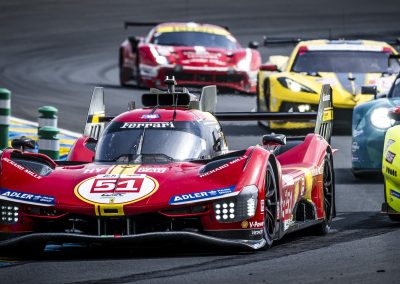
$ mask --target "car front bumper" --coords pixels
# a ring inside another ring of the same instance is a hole
[[[220,247],[224,247],[243,250],[257,250],[262,248],[266,245],[266,241],[262,238],[258,240],[247,240],[219,238],[198,233],[178,231],[180,232],[155,232],[132,235],[109,235],[99,236],[68,233],[30,233],[6,239],[0,242],[0,248],[7,248],[18,247],[18,245],[40,243],[54,242],[57,243],[92,243],[110,245],[132,246],[144,244],[149,244],[158,242],[181,242],[183,240],[210,245],[214,245]]]
[[[247,72],[235,70],[234,69],[222,68],[219,70],[215,68],[203,68],[199,67],[193,68],[189,66],[172,66],[170,67],[152,67],[155,69],[150,72],[141,72],[142,79],[148,87],[164,87],[164,81],[167,76],[174,76],[178,84],[187,87],[200,87],[210,85],[215,85],[224,91],[234,90],[243,93],[256,93],[256,71],[252,72]],[[250,78],[254,76],[254,80]]]

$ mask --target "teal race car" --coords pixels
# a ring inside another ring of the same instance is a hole
[[[354,108],[352,123],[352,144],[351,148],[352,156],[352,171],[355,177],[362,177],[372,173],[381,173],[382,167],[382,155],[386,131],[396,122],[388,116],[389,109],[400,106],[400,73],[396,78],[387,96],[388,97],[380,98],[359,105]]]

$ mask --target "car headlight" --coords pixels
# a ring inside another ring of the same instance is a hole
[[[374,127],[382,129],[386,129],[392,126],[395,122],[394,120],[389,118],[388,114],[389,110],[388,108],[380,107],[382,108],[377,108],[373,110],[370,116],[370,118],[371,122]]]
[[[308,87],[301,84],[289,78],[281,77],[277,79],[280,84],[284,87],[289,89],[294,92],[301,92],[312,93],[317,94],[317,93]]]
[[[2,203],[4,202],[0,203],[0,224],[16,224],[19,220],[19,206],[16,205],[18,204],[6,203]]]
[[[255,185],[251,185],[243,188],[240,194],[235,198],[222,199],[214,202],[213,206],[215,217],[218,222],[237,222],[245,220],[254,217],[255,215],[258,202],[258,189]]]
[[[169,63],[167,58],[164,56],[157,56],[155,59],[158,64],[161,65],[165,65]]]

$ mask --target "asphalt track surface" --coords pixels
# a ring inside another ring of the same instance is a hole
[[[306,0],[300,1],[281,0],[277,1],[192,1],[111,1],[101,0],[41,1],[1,0],[0,5],[0,85],[13,91],[12,104],[13,116],[36,121],[36,108],[42,105],[54,105],[60,109],[60,127],[79,132],[82,128],[93,86],[102,86],[106,88],[108,114],[115,114],[126,109],[128,101],[139,98],[143,90],[119,87],[117,73],[117,51],[120,43],[128,34],[145,34],[146,28],[124,31],[121,24],[124,20],[147,21],[193,21],[214,23],[228,26],[244,46],[251,40],[261,41],[263,35],[283,35],[327,37],[330,31],[333,36],[399,36],[400,6],[397,0],[367,1],[363,0],[349,1]],[[192,244],[136,249],[96,249],[84,247],[48,247],[46,254],[37,260],[0,260],[0,283],[220,283],[224,282],[237,283],[249,282],[258,283],[295,283],[357,283],[400,282],[400,249],[398,243],[400,235],[400,224],[393,223],[378,212],[383,198],[383,184],[379,179],[355,180],[350,173],[350,136],[334,136],[332,145],[340,150],[335,157],[335,163],[338,217],[334,220],[332,232],[323,238],[305,232],[289,235],[266,251],[248,254],[218,250]],[[223,126],[232,150],[259,143],[261,135],[267,131],[254,123],[230,123]],[[249,111],[255,108],[255,97],[227,94],[219,97],[218,111]],[[261,49],[264,60],[271,54],[289,54],[291,46],[283,48]]]

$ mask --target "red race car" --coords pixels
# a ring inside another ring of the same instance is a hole
[[[312,226],[318,234],[327,234],[335,214],[334,181],[332,158],[333,152],[329,144],[332,122],[331,88],[324,85],[318,115],[314,113],[214,113],[217,98],[215,86],[204,87],[199,98],[185,90],[176,93],[173,79],[168,81],[168,92],[154,90],[142,97],[143,108],[130,110],[115,117],[105,117],[104,99],[101,87],[94,90],[84,135],[75,142],[67,161],[54,161],[44,155],[24,151],[34,145],[28,139],[13,140],[14,149],[8,148],[1,153],[0,200],[0,249],[9,248],[13,251],[33,252],[42,249],[46,243],[70,243],[77,242],[131,245],[159,240],[186,240],[247,249],[258,249],[271,246],[272,242],[292,231]],[[271,134],[263,136],[262,146],[253,146],[243,150],[229,151],[217,117],[223,120],[293,119],[317,118],[315,133],[286,140],[285,135]]]
[[[192,23],[142,23],[126,22],[124,27],[133,26],[144,26],[149,25],[154,26],[146,37],[130,37],[123,42],[119,51],[119,75],[121,85],[125,85],[130,81],[135,81],[138,86],[147,87],[158,87],[163,86],[165,76],[174,75],[179,85],[198,87],[212,84],[217,85],[220,89],[233,90],[243,93],[256,93],[257,72],[261,63],[261,56],[257,50],[258,42],[249,42],[249,48],[242,48],[238,42],[227,29],[216,25]]]

